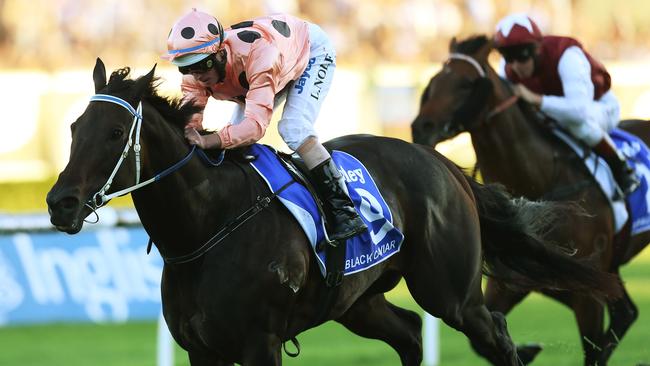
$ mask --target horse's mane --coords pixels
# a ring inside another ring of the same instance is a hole
[[[488,43],[491,42],[486,35],[475,35],[459,42],[452,41],[451,46],[451,51],[469,55],[473,54],[479,50]]]
[[[456,52],[468,55],[473,55],[491,41],[486,35],[475,35],[456,43],[455,39],[451,41],[450,48],[451,52]],[[536,126],[541,126],[543,120],[540,116],[530,104],[520,99],[517,103],[518,106],[525,118],[529,120],[534,121]],[[507,81],[499,77],[500,80],[504,85],[512,93],[511,88]],[[546,135],[551,133],[545,128],[541,128],[540,131]],[[422,97],[422,102],[425,101],[426,90]],[[486,67],[490,67],[489,63]]]
[[[196,107],[191,103],[183,103],[182,98],[178,97],[165,97],[158,94],[157,89],[160,84],[160,77],[155,77],[146,85],[142,99],[145,100],[155,108],[164,118],[168,122],[182,129],[190,119],[194,113],[198,112],[200,108]],[[113,94],[123,92],[133,88],[137,81],[143,78],[133,79],[128,78],[130,71],[130,67],[126,67],[115,70],[111,74],[108,83],[104,90],[106,93]]]
[[[194,114],[201,111],[201,108],[195,106],[190,102],[186,103],[179,97],[168,97],[162,96],[157,93],[157,88],[160,84],[160,77],[154,77],[146,86],[141,100],[145,100],[159,112],[165,121],[182,130]],[[128,92],[142,77],[135,79],[127,78],[130,72],[130,67],[125,67],[113,71],[103,92],[111,94]],[[230,160],[248,165],[249,159],[245,152],[249,148],[243,147],[229,150],[230,154],[226,154],[226,158]],[[207,155],[216,160],[221,150],[206,150]]]

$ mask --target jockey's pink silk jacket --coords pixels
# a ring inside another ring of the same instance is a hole
[[[276,14],[236,24],[225,30],[226,34],[223,45],[227,53],[227,60],[224,80],[206,88],[191,75],[184,75],[181,86],[184,101],[194,100],[196,105],[205,107],[210,96],[220,100],[229,100],[245,104],[244,114],[245,118],[240,123],[227,125],[218,132],[224,148],[232,148],[253,143],[262,138],[270,122],[273,110],[275,96],[290,82],[299,78],[308,63],[310,49],[308,23],[292,16],[284,14]],[[196,114],[188,125],[202,130],[202,114]]]

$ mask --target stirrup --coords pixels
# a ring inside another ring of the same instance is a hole
[[[613,202],[614,201],[618,201],[623,200],[626,198],[626,195],[618,183],[616,183],[614,187],[614,191],[611,198]]]
[[[316,244],[315,248],[317,252],[319,252],[323,251],[329,246],[333,247],[337,247],[339,243],[337,240],[333,240],[328,238],[325,238]]]
[[[639,187],[641,182],[639,180],[635,175],[634,179],[630,180],[631,181],[626,183],[628,183],[626,187],[622,187],[622,185],[620,188],[624,195],[626,196],[634,192]]]
[[[342,233],[334,233],[330,236],[330,240],[337,242],[342,241],[346,241],[349,239],[361,234],[365,231],[367,230],[367,225],[363,223],[354,227],[350,230],[346,232]]]

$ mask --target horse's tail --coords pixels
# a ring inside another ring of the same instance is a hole
[[[551,289],[575,291],[600,297],[617,297],[621,295],[621,284],[618,276],[602,271],[587,263],[586,259],[579,259],[572,256],[567,249],[549,241],[546,237],[550,230],[568,215],[583,214],[576,205],[554,202],[535,202],[522,198],[514,199],[508,194],[503,186],[494,184],[482,185],[467,177],[468,181],[476,198],[480,222],[485,262],[484,271],[487,275],[494,277],[513,287],[531,290],[544,288]]]

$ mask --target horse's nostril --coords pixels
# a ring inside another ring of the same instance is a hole
[[[70,196],[63,198],[59,200],[54,200],[52,204],[48,204],[50,212],[57,212],[61,214],[74,212],[79,206],[79,201],[77,198]]]
[[[62,208],[66,210],[72,210],[76,208],[78,204],[78,200],[76,198],[70,197],[64,197],[60,202]]]

